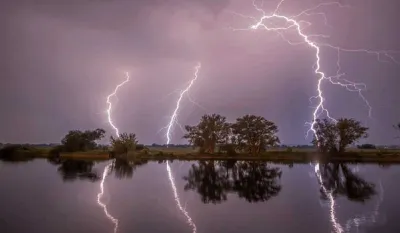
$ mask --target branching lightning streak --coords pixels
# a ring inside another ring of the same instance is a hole
[[[201,67],[201,66],[200,62],[195,68],[194,78],[191,80],[186,88],[180,92],[180,95],[176,103],[176,106],[170,118],[170,120],[167,126],[165,127],[167,131],[166,132],[167,146],[170,144],[171,140],[171,132],[173,128],[174,123],[177,124],[177,120],[178,114],[180,108],[180,104],[184,95],[188,93],[190,89],[198,77],[198,73]],[[195,224],[189,214],[186,210],[182,205],[178,194],[171,168],[169,164],[169,160],[166,163],[166,168],[173,192],[176,203],[176,204],[178,208],[186,218],[188,223],[192,228],[192,232],[195,233],[197,232],[197,228]]]
[[[114,231],[112,232],[116,233],[118,228],[118,220],[115,218],[108,212],[106,204],[104,204],[101,200],[102,196],[103,198],[104,190],[104,183],[107,176],[110,170],[110,168],[112,164],[108,164],[104,169],[102,176],[102,179],[100,185],[100,192],[97,196],[97,201],[98,205],[102,207],[106,217],[112,221],[114,225]]]
[[[336,5],[340,7],[349,7],[336,2],[326,2],[305,10],[294,16],[286,16],[278,13],[280,7],[284,2],[286,0],[281,0],[275,9],[272,14],[268,14],[253,1],[253,7],[263,15],[258,19],[251,16],[247,16],[236,13],[234,13],[245,18],[251,19],[256,22],[248,28],[242,29],[232,29],[235,31],[239,30],[242,31],[262,29],[278,33],[285,41],[291,45],[305,44],[315,50],[315,64],[314,73],[319,77],[317,83],[317,95],[310,98],[311,99],[318,99],[319,101],[312,114],[312,121],[307,123],[310,127],[307,133],[308,134],[311,130],[317,138],[315,127],[316,121],[324,112],[330,120],[336,121],[330,114],[328,110],[325,106],[325,98],[321,86],[324,80],[328,80],[332,84],[341,86],[350,91],[358,92],[359,95],[363,100],[369,109],[369,115],[371,117],[372,107],[361,92],[366,90],[366,85],[362,83],[356,83],[342,78],[346,73],[340,73],[340,52],[362,52],[376,55],[379,61],[387,62],[389,60],[396,63],[400,64],[393,56],[392,53],[399,53],[396,51],[372,51],[365,49],[348,49],[328,44],[318,43],[310,38],[313,37],[328,37],[325,35],[320,34],[307,35],[301,25],[301,23],[305,23],[308,25],[312,25],[312,23],[301,20],[297,20],[297,18],[303,15],[322,15],[326,21],[326,17],[324,13],[311,13],[315,10],[322,6]],[[338,54],[337,66],[338,68],[336,75],[332,76],[327,76],[321,68],[321,56],[320,58],[321,47],[325,47],[337,50]],[[283,34],[284,31],[288,31],[293,28],[301,38],[303,42],[293,42],[285,38]],[[273,20],[281,20],[285,24],[282,26],[275,26]],[[381,56],[385,56],[388,60],[381,60]]]
[[[195,68],[194,78],[191,80],[186,88],[180,92],[180,95],[176,103],[176,106],[174,111],[170,118],[169,124],[165,127],[167,129],[166,134],[167,141],[167,145],[169,145],[171,140],[171,135],[172,127],[177,121],[178,112],[180,107],[180,104],[182,100],[184,95],[189,92],[190,89],[198,77],[198,73],[201,67],[201,63],[198,63],[198,64]]]
[[[119,88],[123,86],[125,84],[130,80],[130,77],[128,72],[125,73],[126,77],[126,78],[122,83],[118,84],[114,90],[114,92],[107,96],[107,101],[108,107],[106,111],[108,116],[108,121],[111,126],[115,131],[116,136],[119,137],[119,130],[114,124],[112,120],[111,114],[112,108],[111,98],[117,94]]]

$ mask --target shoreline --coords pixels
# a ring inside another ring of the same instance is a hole
[[[132,160],[148,160],[153,161],[170,160],[193,161],[198,160],[202,161],[207,160],[232,160],[255,161],[262,161],[291,164],[292,163],[312,163],[318,161],[324,163],[334,162],[337,163],[385,163],[400,164],[400,150],[378,150],[374,149],[368,150],[350,150],[346,152],[333,154],[322,154],[314,150],[305,149],[285,150],[269,150],[258,155],[254,155],[239,153],[233,155],[229,155],[225,153],[217,153],[211,154],[201,153],[190,148],[177,148],[155,147],[151,147],[144,150],[128,152],[129,154],[116,156],[118,158]],[[52,153],[51,148],[29,148],[26,150],[17,150],[6,153],[0,154],[0,160],[11,160],[9,161],[28,160],[37,158],[52,159],[58,159],[67,160],[69,159],[80,160],[103,161],[115,159],[111,152],[107,150],[95,150],[80,152],[64,152]]]
[[[256,156],[245,154],[239,154],[231,156],[224,154],[207,154],[183,153],[175,154],[171,152],[167,153],[155,153],[152,150],[149,154],[140,153],[118,156],[118,158],[132,160],[148,160],[152,161],[169,160],[192,161],[201,160],[199,161],[210,160],[231,160],[254,161],[265,161],[281,163],[311,163],[317,161],[324,163],[334,162],[338,163],[342,162],[347,163],[396,163],[400,164],[400,152],[395,153],[391,152],[387,153],[374,153],[352,152],[347,152],[340,154],[330,155],[325,155],[315,152],[267,152]],[[103,153],[90,154],[88,153],[66,153],[60,154],[60,159],[86,159],[98,161],[111,160],[115,158],[110,157],[108,151]]]

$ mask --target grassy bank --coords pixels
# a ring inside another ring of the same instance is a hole
[[[227,159],[244,160],[258,160],[275,162],[280,163],[307,163],[315,161],[333,162],[382,163],[400,163],[400,150],[377,150],[373,149],[367,150],[354,149],[344,153],[332,155],[322,155],[314,149],[272,149],[258,155],[241,154],[229,155],[220,153],[210,154],[201,154],[196,150],[189,147],[183,148],[151,147],[147,151],[132,152],[128,153],[127,159],[132,159],[136,158],[152,160],[223,160]],[[54,148],[48,147],[33,147],[17,145],[0,149],[0,159],[7,160],[20,160],[36,158],[46,158],[54,156],[58,156],[62,159],[93,160],[101,161],[111,159],[109,150],[95,150],[82,152],[62,153],[54,153]]]
[[[400,150],[377,150],[373,149],[369,150],[364,150],[354,149],[343,153],[331,155],[323,155],[314,149],[272,149],[258,155],[241,154],[231,155],[215,153],[217,154],[200,154],[191,148],[172,148],[158,147],[156,148],[150,148],[150,153],[146,154],[139,154],[138,157],[153,160],[166,159],[189,160],[222,160],[226,159],[245,160],[258,160],[276,162],[284,162],[307,163],[315,161],[321,161],[328,162],[332,161],[337,162],[356,162],[379,163],[400,163]]]
[[[110,154],[108,151],[100,150],[95,150],[93,151],[78,152],[64,153],[60,153],[60,158],[65,159],[70,159],[89,160],[106,160],[110,159]]]

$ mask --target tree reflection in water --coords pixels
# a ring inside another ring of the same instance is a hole
[[[227,193],[233,193],[237,194],[239,198],[243,198],[250,202],[268,201],[271,197],[278,195],[281,190],[280,180],[282,173],[281,169],[277,167],[270,167],[268,163],[264,162],[258,162],[226,160],[227,161],[201,161],[197,164],[193,164],[188,173],[188,175],[183,178],[187,182],[184,188],[186,190],[195,190],[200,194],[201,198],[204,203],[220,203],[227,200]]]
[[[137,160],[119,159],[115,159],[112,163],[110,170],[110,171],[114,173],[115,177],[119,179],[130,178],[132,178],[134,171],[139,167],[148,163],[148,160]]]
[[[49,160],[49,162],[55,165],[58,165],[58,171],[62,178],[65,182],[71,181],[75,181],[76,179],[87,180],[94,182],[98,181],[101,179],[97,172],[93,170],[94,165],[94,161],[74,160]]]
[[[353,201],[364,202],[369,199],[377,193],[375,189],[375,185],[365,180],[355,173],[345,164],[338,164],[331,163],[327,164],[320,164],[320,170],[323,184],[326,189],[331,191],[334,198],[341,196],[346,196],[349,200]],[[323,199],[327,199],[325,192],[321,188],[320,192]]]
[[[327,195],[332,195],[334,199],[340,196],[345,196],[351,201],[361,202],[364,203],[372,198],[377,192],[374,184],[365,180],[357,174],[357,169],[352,170],[345,164],[338,164],[331,163],[327,164],[320,164],[320,171],[322,184],[320,190],[322,199],[328,199]],[[359,228],[363,225],[372,224],[376,223],[380,221],[384,221],[384,217],[380,215],[379,211],[383,198],[383,186],[379,182],[380,186],[379,199],[373,210],[351,218],[346,221],[343,228],[340,224],[337,232],[351,232],[352,228],[356,228],[357,232],[359,232]],[[331,208],[331,213],[335,213],[334,209]],[[335,220],[338,217],[333,216]],[[329,193],[325,193],[324,188],[327,192]],[[334,206],[330,207],[334,208]]]

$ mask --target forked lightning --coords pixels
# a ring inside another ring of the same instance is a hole
[[[125,80],[116,86],[114,90],[111,94],[107,96],[107,103],[108,107],[106,111],[107,112],[108,120],[108,121],[110,125],[115,131],[116,136],[119,137],[119,130],[115,125],[112,120],[111,113],[112,109],[112,105],[111,98],[117,95],[119,88],[126,84],[130,79],[129,73],[127,71],[125,74],[126,78]]]

